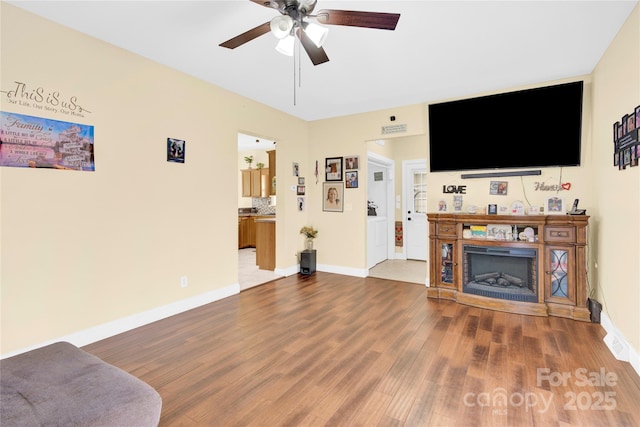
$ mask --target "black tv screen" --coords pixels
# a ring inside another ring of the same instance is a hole
[[[580,166],[581,150],[583,81],[569,83],[455,101],[432,104],[428,106],[430,167],[431,172],[489,169],[571,166]]]

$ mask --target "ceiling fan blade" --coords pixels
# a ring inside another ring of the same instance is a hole
[[[392,13],[387,13],[343,10],[324,9],[316,13],[318,22],[324,24],[350,26],[378,29],[395,30],[400,14]]]
[[[306,52],[314,65],[318,65],[329,61],[329,59],[322,47],[317,47],[313,42],[306,34],[306,33],[298,28],[297,35],[300,39],[303,46]]]
[[[230,39],[220,44],[219,46],[228,48],[233,49],[246,43],[270,31],[270,22],[266,22],[237,36]]]

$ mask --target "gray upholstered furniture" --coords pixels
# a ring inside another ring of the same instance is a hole
[[[25,426],[158,426],[162,403],[160,395],[149,385],[121,369],[111,365],[67,342],[60,342],[23,353],[0,361],[0,425],[4,427]]]

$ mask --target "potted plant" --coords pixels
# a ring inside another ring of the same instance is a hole
[[[305,235],[306,239],[306,249],[308,250],[312,250],[313,248],[313,239],[317,236],[318,232],[319,231],[310,226],[305,226],[301,228],[300,233],[301,234]]]
[[[248,164],[248,168],[251,169],[251,166],[254,158],[252,154],[251,156],[245,156],[244,159],[247,164]]]
[[[262,169],[264,167],[264,163],[260,162],[259,161],[256,165],[256,166],[258,169]]]

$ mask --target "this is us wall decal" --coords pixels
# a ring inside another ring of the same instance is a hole
[[[5,90],[0,90],[9,104],[32,108],[44,112],[59,113],[79,117],[85,117],[84,113],[92,113],[80,103],[77,96],[68,96],[56,90],[48,90],[41,86],[33,87],[24,82],[14,81],[14,86]]]

